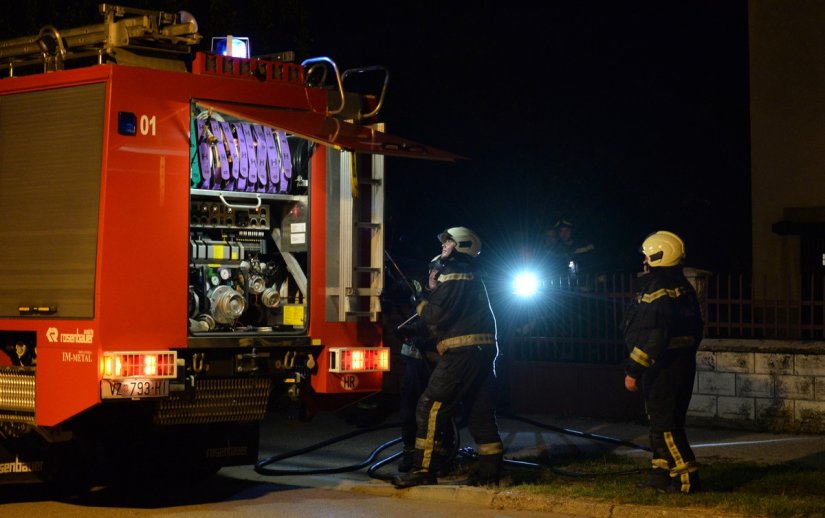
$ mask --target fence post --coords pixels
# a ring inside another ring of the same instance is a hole
[[[683,270],[684,275],[696,291],[697,297],[700,305],[703,321],[707,322],[707,301],[709,280],[712,274],[710,271],[688,267],[684,267]]]

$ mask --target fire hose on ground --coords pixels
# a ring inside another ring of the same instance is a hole
[[[364,461],[348,466],[315,468],[299,470],[274,469],[267,467],[283,460],[302,455],[360,435],[390,428],[400,428],[400,423],[391,423],[374,427],[356,430],[298,450],[268,457],[257,462],[254,470],[261,475],[278,476],[325,474],[333,474],[360,470],[369,466],[367,472],[370,477],[389,481],[390,476],[378,473],[379,469],[402,456],[404,451],[399,451],[377,462],[375,461],[383,451],[401,442],[401,436],[377,446]],[[536,427],[559,433],[650,452],[650,448],[621,439],[553,426],[511,414],[498,414],[503,417],[524,422]],[[504,458],[504,466],[512,466],[524,468],[547,469],[558,475],[576,477],[595,477],[624,475],[640,473],[648,469],[638,469],[609,472],[589,473],[566,471],[544,464]],[[453,462],[457,456],[475,459],[478,455],[471,447],[460,448],[459,428],[454,420],[451,422],[455,439],[451,452],[440,466],[434,466],[434,471]],[[386,256],[410,292],[415,294],[416,290],[389,253],[385,251]],[[418,316],[414,315],[398,326],[399,329]]]
[[[372,478],[388,481],[391,476],[378,473],[379,469],[403,456],[402,450],[376,462],[381,453],[387,449],[401,442],[401,436],[379,445],[363,461],[347,466],[298,469],[273,469],[268,466],[287,459],[297,457],[352,438],[357,436],[391,428],[399,428],[401,423],[395,422],[373,427],[355,430],[303,448],[264,458],[255,464],[255,471],[261,475],[274,476],[294,476],[324,474],[333,474],[357,471],[368,467],[367,474]],[[500,417],[523,422],[539,428],[567,435],[639,450],[650,451],[649,447],[636,444],[626,440],[549,425],[530,419],[510,414],[500,414]],[[563,470],[546,464],[505,458],[503,462],[505,466],[547,470],[561,476],[580,478],[629,475],[645,472],[648,468],[592,473]],[[456,440],[452,451],[442,465],[450,464],[457,456],[473,459],[478,455],[471,447],[460,448],[459,427],[452,421],[453,430]]]

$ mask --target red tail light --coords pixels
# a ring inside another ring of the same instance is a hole
[[[345,373],[354,372],[390,371],[390,353],[388,348],[353,348],[332,348],[329,350],[330,358],[330,372]]]
[[[136,351],[134,352],[107,352],[103,354],[102,367],[103,377],[115,379],[134,377],[154,379],[155,378],[176,378],[177,357],[175,352],[165,351]]]

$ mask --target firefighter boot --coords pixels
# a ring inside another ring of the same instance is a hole
[[[477,486],[498,486],[500,481],[503,458],[503,452],[486,455],[478,455],[478,471],[468,479],[468,485]]]
[[[653,489],[660,493],[675,492],[675,488],[674,483],[671,478],[669,470],[656,467],[651,469],[648,479],[637,484],[637,488],[648,488]]]
[[[407,473],[413,468],[414,464],[414,449],[405,447],[403,451],[401,459],[398,465],[398,472],[403,473]]]
[[[684,465],[685,469],[678,469],[671,470],[670,474],[672,487],[672,491],[690,494],[698,492],[701,490],[701,483],[695,463],[690,462]]]
[[[424,450],[415,448],[412,453],[412,467],[408,472],[393,476],[391,482],[395,487],[400,489],[422,485],[432,485],[437,484],[437,478],[435,473],[430,470],[430,466],[424,467]]]
[[[423,485],[437,485],[437,478],[435,474],[427,470],[420,468],[413,468],[410,472],[393,476],[391,482],[396,488],[400,489]]]
[[[455,471],[454,456],[449,453],[451,452],[438,452],[433,455],[431,467],[439,477],[446,477]]]

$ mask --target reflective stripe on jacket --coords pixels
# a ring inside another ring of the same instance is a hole
[[[439,283],[426,300],[419,304],[416,310],[423,322],[433,330],[438,343],[438,351],[442,354],[449,350],[469,346],[496,346],[496,331],[495,320],[487,294],[486,288],[476,272],[472,263],[459,257],[448,261],[446,270],[438,278]]]
[[[695,291],[684,275],[680,266],[654,268],[641,278],[638,292],[633,302],[626,311],[623,326],[625,343],[629,351],[629,357],[626,366],[627,374],[638,379],[645,369],[655,364],[665,352],[672,349],[697,348],[702,338],[703,326],[701,311]]]

